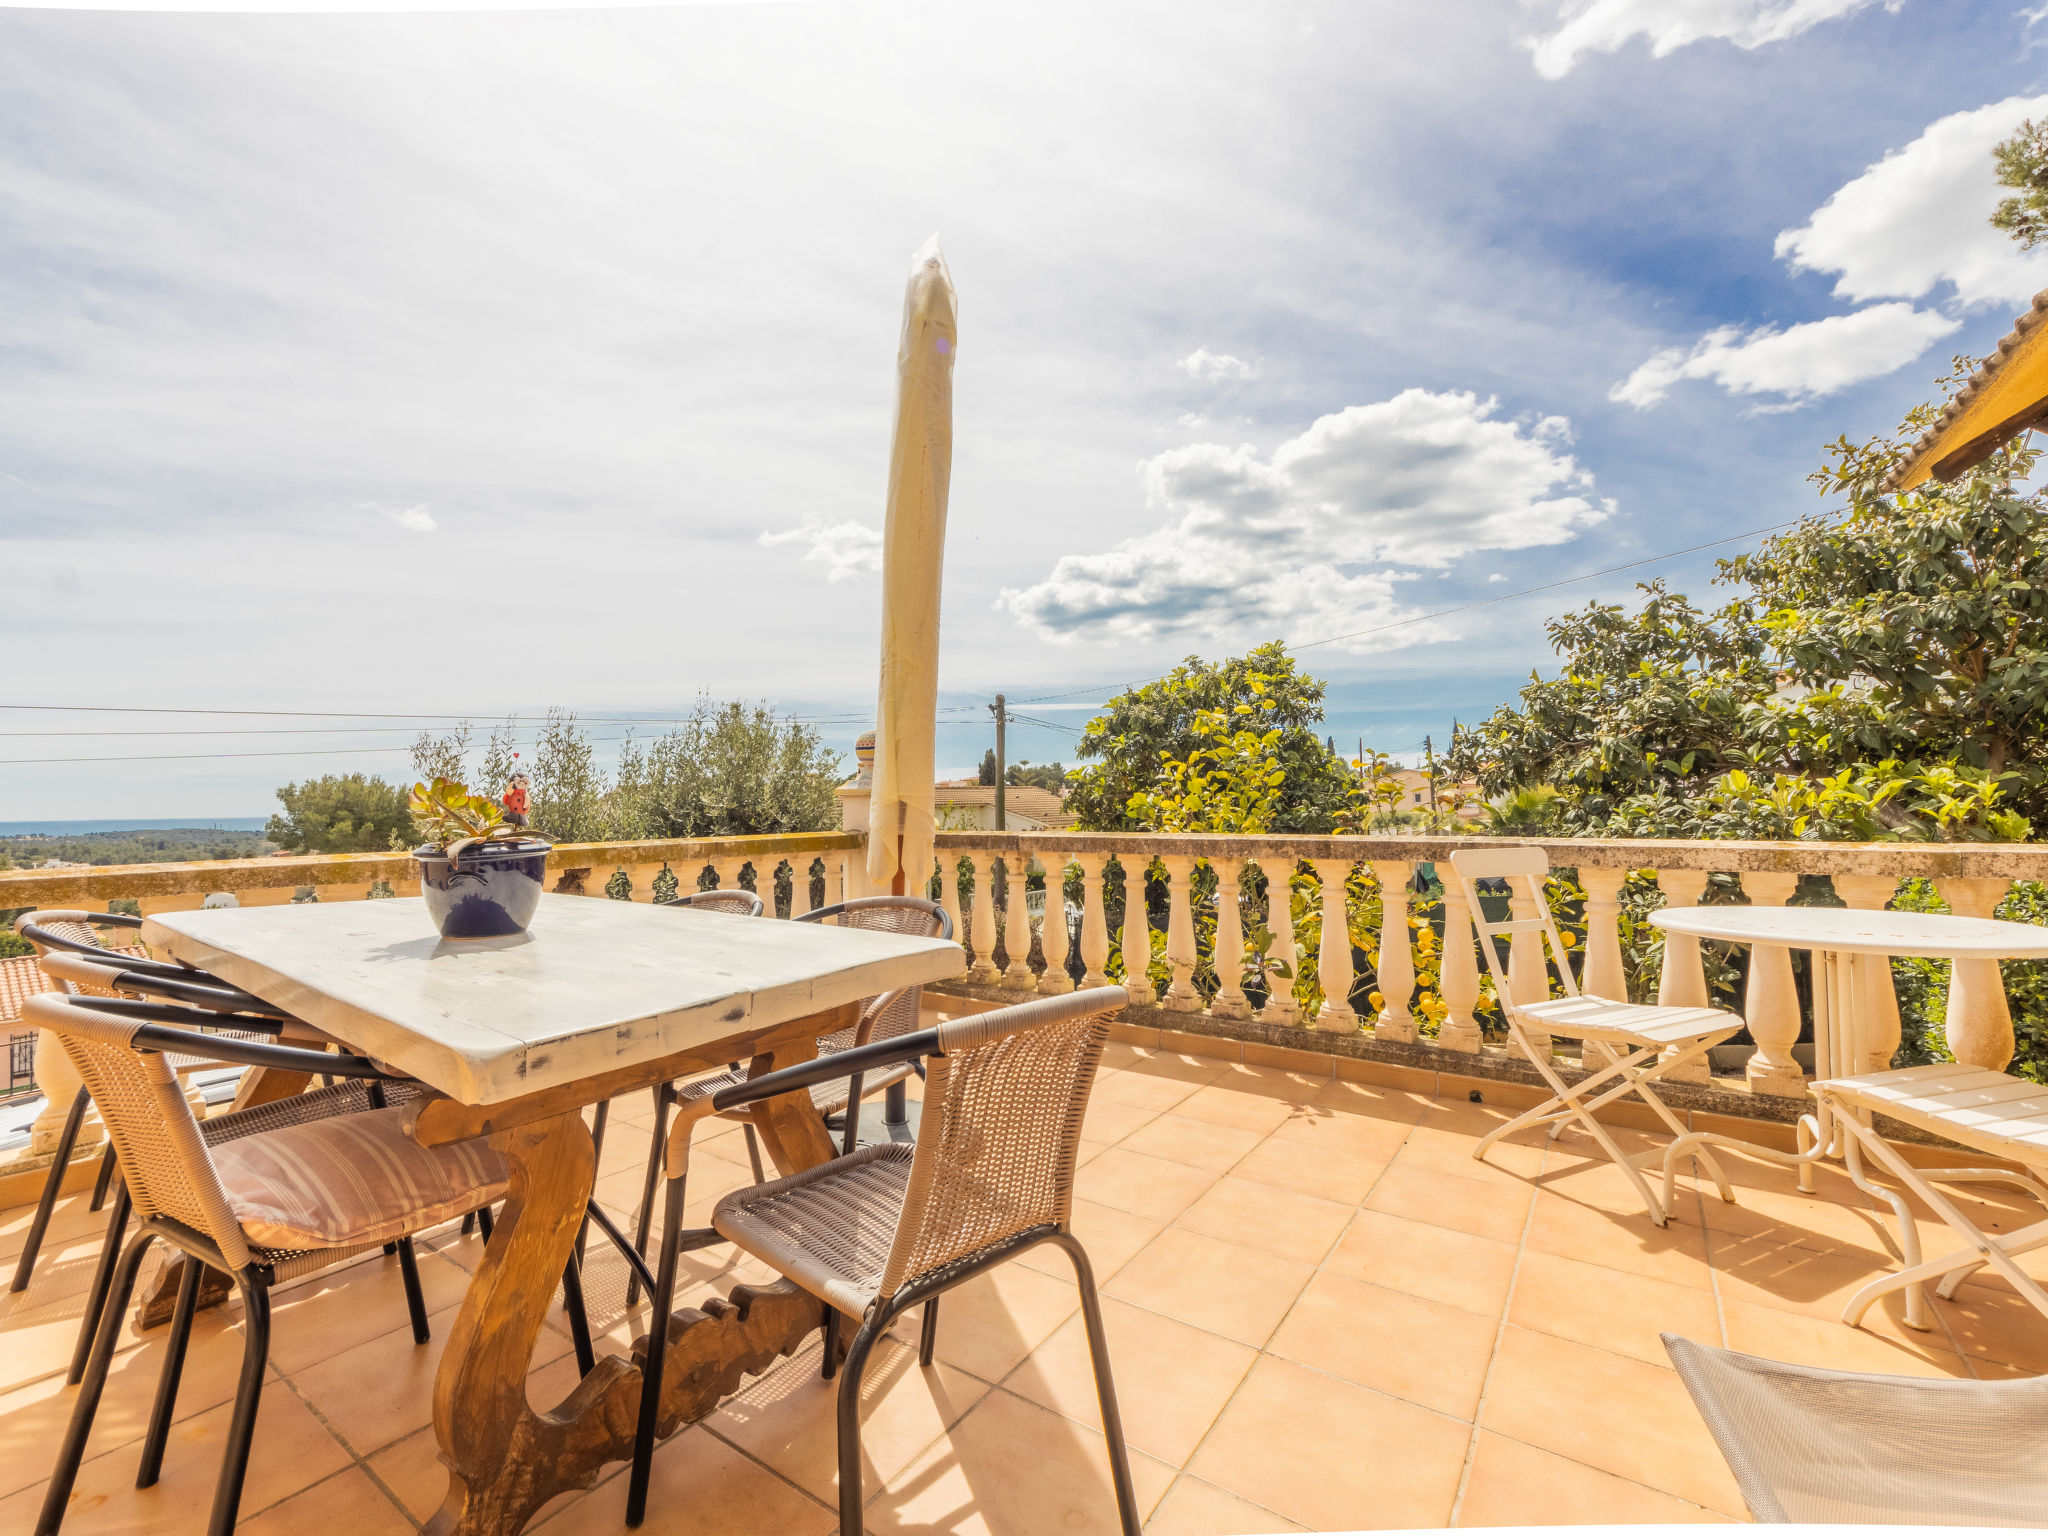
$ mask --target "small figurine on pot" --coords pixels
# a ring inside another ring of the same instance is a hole
[[[523,829],[529,825],[530,802],[530,783],[528,775],[523,772],[515,772],[511,777],[501,801],[504,811],[505,821],[512,826]]]
[[[526,832],[528,796],[525,775],[516,775],[501,801],[470,793],[461,782],[445,778],[415,785],[408,808],[417,829],[427,841],[413,851],[428,912],[445,940],[497,937],[524,933],[534,916],[544,884],[547,857],[552,844]]]

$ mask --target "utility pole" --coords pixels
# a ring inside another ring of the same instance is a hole
[[[995,828],[998,832],[1006,830],[1006,763],[1005,730],[1006,720],[1005,695],[998,693],[991,708],[996,724],[995,752],[996,756],[996,777],[994,806]]]
[[[1430,808],[1433,816],[1437,809],[1436,790],[1436,771],[1434,762],[1432,738],[1426,734],[1425,743]]]

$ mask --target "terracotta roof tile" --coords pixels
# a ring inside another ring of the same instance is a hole
[[[1997,376],[2006,360],[2015,352],[2023,341],[2048,319],[2048,288],[2035,295],[2031,308],[2016,319],[2013,326],[1994,351],[1979,364],[1961,390],[1948,403],[1932,425],[1904,451],[1897,465],[1879,488],[1889,492],[1947,427],[1965,412],[1982,392]],[[2016,436],[2025,426],[2018,426],[2008,436]]]

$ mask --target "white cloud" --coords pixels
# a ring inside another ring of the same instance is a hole
[[[1227,380],[1247,380],[1257,377],[1258,366],[1230,354],[1212,352],[1205,346],[1201,346],[1180,361],[1178,366],[1192,377],[1205,382],[1219,382]]]
[[[1537,72],[1548,80],[1563,78],[1585,54],[1617,51],[1638,36],[1648,40],[1653,57],[1663,58],[1683,46],[1706,39],[1723,39],[1747,50],[1792,38],[1821,23],[1861,11],[1876,0],[1563,0],[1558,9],[1559,26],[1554,32],[1529,42]],[[1886,0],[1886,9],[1896,11],[1903,0]]]
[[[790,543],[807,544],[803,557],[806,562],[825,566],[829,583],[839,583],[882,570],[882,533],[874,527],[851,520],[828,524],[814,518],[794,529],[760,535],[759,544],[770,547]]]
[[[1799,403],[1890,372],[1918,357],[1936,340],[1957,330],[1959,322],[1905,303],[1888,303],[1779,330],[1764,326],[1748,332],[1733,326],[1713,330],[1690,348],[1678,347],[1658,352],[1610,390],[1609,398],[1644,410],[1662,401],[1675,383],[1689,379],[1713,380],[1733,394],[1777,394]]]
[[[424,503],[402,508],[383,508],[384,515],[399,527],[409,532],[425,534],[435,532],[439,525]]]
[[[1795,269],[1840,273],[1834,292],[1843,299],[1920,298],[1944,281],[1954,283],[1956,299],[1965,306],[1990,303],[2022,305],[2048,283],[2048,253],[2024,251],[1988,221],[2004,190],[1996,183],[1992,149],[2028,118],[2048,115],[2048,95],[2010,99],[1936,120],[1911,144],[1893,152],[1839,189],[1802,228],[1786,230],[1777,237],[1776,253]]]
[[[1161,453],[1138,466],[1148,504],[1171,520],[1104,553],[1064,556],[1041,583],[1003,592],[1001,606],[1046,638],[1057,642],[1147,640],[1233,632],[1300,636],[1314,630],[1363,628],[1408,616],[1396,600],[1396,584],[1419,568],[1440,568],[1473,551],[1560,543],[1611,514],[1612,504],[1590,500],[1591,476],[1569,455],[1570,425],[1558,416],[1524,424],[1495,418],[1496,404],[1470,393],[1409,389],[1392,399],[1327,415],[1265,457],[1252,447],[1195,444]],[[1419,643],[1428,631],[1356,640],[1349,648],[1359,652]]]

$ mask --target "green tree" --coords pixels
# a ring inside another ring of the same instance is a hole
[[[2013,136],[1995,147],[1993,154],[1999,183],[2019,194],[2000,201],[1991,217],[1992,225],[2010,234],[2023,248],[2032,248],[2048,236],[2048,124],[2028,120]]]
[[[589,734],[576,725],[576,714],[552,707],[536,747],[534,768],[531,773],[531,823],[535,832],[556,842],[583,842],[603,840],[610,832],[606,801],[609,786],[605,777],[597,767]]]
[[[617,783],[607,801],[607,823],[619,837],[654,838],[743,835],[824,830],[838,826],[841,758],[824,745],[815,727],[776,715],[766,706],[699,699],[685,725],[642,747],[629,740],[621,756]]]
[[[978,782],[983,786],[993,786],[997,783],[998,766],[994,748],[987,749],[978,770]]]
[[[356,773],[291,783],[275,791],[284,813],[270,817],[264,836],[281,848],[294,853],[343,853],[387,850],[411,835],[412,827],[406,807],[407,790],[378,778]]]
[[[1008,766],[1005,773],[1006,784],[1013,786],[1035,786],[1057,795],[1064,795],[1066,786],[1066,770],[1062,763],[1033,764],[1026,760]]]
[[[1259,709],[1266,728],[1280,731],[1271,754],[1284,776],[1271,824],[1275,832],[1329,832],[1346,805],[1354,779],[1312,728],[1322,719],[1323,682],[1300,672],[1278,641],[1213,665],[1192,656],[1165,677],[1117,696],[1085,727],[1078,752],[1084,763],[1067,774],[1067,806],[1085,830],[1138,830],[1144,818],[1131,811],[1132,797],[1155,787],[1165,763],[1187,761],[1207,745],[1198,725],[1205,713],[1235,716],[1239,705]],[[1253,679],[1263,679],[1264,694],[1253,688]]]
[[[1547,625],[1563,666],[1452,743],[1450,771],[1475,776],[1490,796],[1538,784],[1557,788],[1559,822],[1568,829],[1658,834],[1696,814],[1687,797],[1736,769],[1764,783],[1788,775],[1817,786],[1843,772],[1894,764],[1886,777],[1975,773],[2004,799],[1956,822],[1996,836],[1989,812],[2042,818],[2048,799],[2048,498],[2024,487],[2039,454],[2024,444],[2007,445],[1967,476],[1893,496],[1882,485],[1903,446],[1934,420],[1935,406],[1912,411],[1897,434],[1858,445],[1839,439],[1813,481],[1841,505],[1720,566],[1719,581],[1745,589],[1743,596],[1712,615],[1653,582],[1636,612],[1598,603]],[[1911,830],[1924,783],[1911,796],[1879,798],[1871,807],[1883,826]]]

